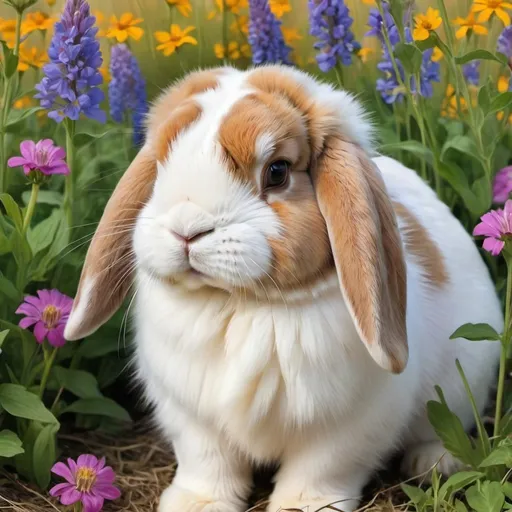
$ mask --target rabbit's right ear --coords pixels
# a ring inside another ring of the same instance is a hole
[[[67,340],[76,340],[84,337],[93,332],[104,323],[115,313],[122,303],[132,282],[133,261],[131,243],[133,227],[139,212],[151,195],[156,175],[156,159],[147,143],[140,151],[119,182],[107,204],[88,251],[82,271],[78,289],[70,316],[67,323],[64,334]]]

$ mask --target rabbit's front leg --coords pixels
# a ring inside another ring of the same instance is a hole
[[[183,428],[178,436],[174,436],[173,445],[178,464],[177,472],[173,482],[163,493],[161,497],[158,512],[241,512],[246,509],[245,502],[251,487],[251,473],[249,463],[230,447],[221,435],[190,420],[182,424]]]

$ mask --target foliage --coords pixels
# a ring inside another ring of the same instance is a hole
[[[95,31],[85,0],[68,0],[66,22],[57,27],[56,34],[74,34],[71,1],[80,4],[81,27],[73,46],[79,47],[93,72],[77,71],[67,57],[58,52],[59,40],[54,38],[49,59],[28,48],[32,38],[50,31],[54,20],[48,13],[25,11],[35,1],[9,1],[15,20],[0,20],[2,105],[0,128],[0,462],[45,489],[50,483],[50,471],[59,454],[57,435],[62,423],[72,423],[76,429],[118,429],[130,422],[130,413],[113,400],[112,390],[130,355],[130,347],[124,348],[125,308],[98,332],[79,342],[57,346],[34,330],[18,326],[17,310],[26,297],[45,289],[56,289],[69,296],[74,295],[89,238],[119,177],[137,152],[136,144],[141,143],[140,121],[147,108],[144,80],[132,46],[150,39],[155,59],[173,59],[179,72],[207,63],[199,9],[188,0],[160,0],[162,12],[168,15],[151,35],[141,19],[128,12],[106,23],[98,12]],[[215,0],[207,23],[220,22],[222,40],[211,47],[210,61],[246,67],[250,54],[255,62],[289,60],[359,94],[379,127],[380,150],[418,171],[470,232],[494,200],[503,202],[512,190],[512,179],[504,168],[496,191],[495,174],[512,160],[511,112],[512,102],[511,72],[512,46],[510,27],[501,33],[496,52],[496,37],[508,15],[505,2],[476,0],[477,8],[451,22],[443,0],[425,13],[412,12],[411,2],[377,0],[370,11],[368,36],[379,48],[362,47],[354,38],[355,29],[345,2],[309,0],[311,35],[315,36],[316,62],[311,53],[314,41],[280,22],[293,9],[287,0],[249,1],[255,19],[249,20],[246,0]],[[475,408],[476,439],[470,438],[438,389],[438,399],[427,404],[430,421],[447,450],[467,467],[444,481],[434,468],[430,488],[402,485],[414,510],[491,511],[512,508],[512,411],[505,390],[506,359],[511,346],[510,307],[512,282],[508,233],[497,233],[494,255],[505,247],[503,259],[486,258],[500,293],[506,289],[506,327],[502,334],[483,324],[461,326],[452,336],[471,343],[486,339],[502,345],[494,430],[490,436]],[[68,175],[45,174],[35,166],[25,172],[7,167],[8,158],[17,155],[23,133],[34,140],[51,139],[65,148]],[[110,73],[99,59],[95,37],[125,60],[113,59],[111,84],[106,88]],[[56,93],[51,84],[83,85],[82,95]],[[267,33],[283,35],[272,42],[255,36],[254,27],[266,24]],[[39,92],[42,108],[33,99],[41,67],[49,60]],[[470,402],[475,403],[460,364],[453,368],[465,384]],[[56,79],[53,73],[64,65],[71,71],[66,80]],[[182,55],[198,56],[191,65]],[[112,112],[105,125],[101,111]],[[108,89],[109,101],[97,106]],[[68,107],[64,116],[57,105]],[[193,14],[197,25],[189,24]]]

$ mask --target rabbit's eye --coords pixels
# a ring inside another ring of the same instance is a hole
[[[287,184],[289,177],[290,167],[290,163],[285,160],[277,160],[269,165],[265,173],[263,183],[264,188],[268,189],[269,188],[281,187]]]

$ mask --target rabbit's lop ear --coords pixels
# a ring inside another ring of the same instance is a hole
[[[404,370],[408,357],[406,325],[406,271],[401,242],[393,209],[379,171],[360,147],[337,136],[331,136],[326,139],[324,148],[312,170],[312,175],[320,210],[325,220],[338,276],[344,298],[354,321],[356,329],[374,360],[383,368],[394,373],[399,373]]]
[[[149,198],[154,184],[156,173],[156,161],[147,144],[140,151],[119,182],[107,204],[88,251],[71,313],[66,326],[64,335],[69,341],[82,338],[93,332],[113,315],[121,305],[132,283],[133,261],[131,247],[131,240],[134,224],[138,214],[144,204]]]

